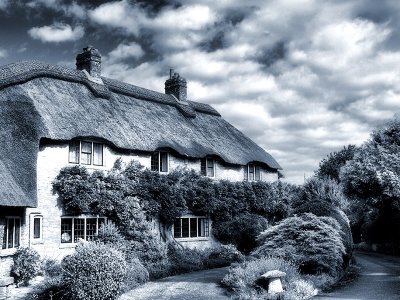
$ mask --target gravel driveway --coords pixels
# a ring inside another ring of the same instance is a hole
[[[313,300],[323,300],[327,299],[334,300],[391,300],[400,299],[400,257],[394,257],[385,255],[368,253],[357,253],[356,255],[357,263],[362,267],[360,277],[353,282],[346,286],[328,294],[314,297]]]
[[[179,300],[225,300],[230,298],[225,295],[225,291],[219,284],[219,283],[227,272],[229,268],[220,268],[216,269],[207,270],[169,277],[156,281],[148,283],[122,295],[119,300],[137,299],[138,300],[151,300],[149,299],[160,300],[174,299]]]

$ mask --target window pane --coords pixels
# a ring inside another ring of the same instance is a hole
[[[95,165],[102,166],[103,164],[103,144],[95,143],[93,143],[93,164]]]
[[[202,158],[204,159],[201,159],[201,175],[205,176],[207,175],[206,164],[206,158]]]
[[[255,179],[256,181],[260,181],[261,179],[260,168],[259,166],[255,166]]]
[[[82,151],[81,158],[81,163],[84,164],[90,165],[91,164],[92,148],[92,143],[90,142],[81,142],[81,148],[82,146],[81,153]]]
[[[160,171],[163,172],[168,172],[168,153],[166,152],[160,152]]]
[[[79,151],[80,143],[79,141],[70,141],[69,148],[69,162],[72,163],[79,163],[79,155],[80,149]]]
[[[207,237],[209,236],[209,219],[207,218],[203,218],[205,219],[202,219],[204,223],[204,236]]]
[[[186,238],[189,237],[189,218],[182,218],[182,238]]]
[[[207,159],[207,176],[212,177],[214,177],[214,160],[212,159]]]
[[[190,218],[190,237],[197,237],[197,218]]]
[[[14,240],[14,219],[10,218],[8,220],[7,218],[8,226],[8,243],[7,248],[13,248]]]
[[[2,249],[6,249],[7,243],[7,218],[5,221],[4,231],[3,234]]]
[[[35,217],[34,220],[33,237],[36,238],[40,238],[40,228],[41,218],[37,217]]]
[[[72,220],[71,218],[67,218],[65,219],[61,219],[61,243],[71,243],[72,241]]]
[[[153,154],[152,152],[151,159],[151,171],[159,171],[159,152],[154,152]]]
[[[91,163],[91,154],[86,153],[82,153],[81,159],[81,163],[86,165],[90,165]]]
[[[248,179],[250,180],[254,180],[254,165],[250,164],[248,166],[248,171],[249,175]]]
[[[15,232],[14,241],[14,247],[19,247],[20,245],[20,220],[19,218],[15,218],[14,221],[14,234]]]
[[[174,222],[174,238],[179,238],[183,237],[181,235],[181,220],[180,218],[176,218]]]
[[[74,243],[77,243],[79,239],[83,239],[85,238],[84,235],[85,226],[84,225],[85,219],[75,218],[74,219]]]
[[[95,236],[96,236],[97,228],[96,224],[97,222],[96,218],[87,218],[86,221],[86,240],[89,241],[93,241]]]

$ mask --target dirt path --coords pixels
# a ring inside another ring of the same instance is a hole
[[[225,295],[225,291],[219,284],[222,279],[227,272],[229,268],[219,268],[217,269],[207,270],[169,277],[156,281],[148,283],[122,295],[119,300],[137,299],[138,300],[148,300],[152,299],[157,300],[165,300],[169,299],[184,300],[207,300],[211,299],[216,300],[225,300],[230,298]]]
[[[331,293],[319,296],[313,298],[313,300],[325,299],[336,300],[400,300],[400,258],[384,255],[377,254],[357,253],[356,255],[357,263],[362,267],[360,277],[350,284]]]

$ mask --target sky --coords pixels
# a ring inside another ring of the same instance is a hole
[[[98,48],[102,55],[102,75],[161,92],[171,67],[188,81],[188,99],[210,104],[220,112],[223,117],[261,146],[277,160],[282,167],[286,182],[301,183],[314,174],[321,159],[349,144],[359,145],[368,138],[371,130],[400,111],[400,2],[396,0],[246,0],[116,1],[16,0],[0,0],[0,65],[26,60],[36,60],[75,68],[75,56],[88,44]]]

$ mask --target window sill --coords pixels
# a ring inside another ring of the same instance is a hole
[[[32,241],[31,239],[31,244],[34,245],[44,244],[44,241],[41,239],[37,239],[35,240],[34,238]]]
[[[197,238],[175,238],[176,241],[181,242],[193,242],[204,241],[208,241],[211,239],[208,237],[199,237]]]
[[[63,249],[74,248],[77,246],[77,243],[63,243],[59,245],[59,249]]]
[[[0,257],[6,257],[11,256],[15,254],[17,250],[17,248],[12,248],[8,249],[0,249]]]

